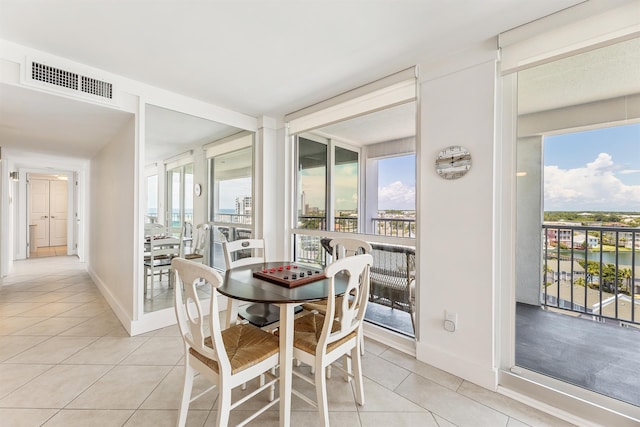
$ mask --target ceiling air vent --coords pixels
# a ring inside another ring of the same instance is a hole
[[[112,84],[104,81],[99,80],[84,76],[81,76],[81,91],[83,92],[110,99],[112,99],[113,95],[113,91]]]
[[[71,89],[77,90],[78,86],[78,74],[57,68],[34,62],[32,64],[32,79],[38,81]]]
[[[87,94],[99,97],[103,100],[113,100],[114,91],[112,83],[93,78],[59,68],[54,67],[33,61],[31,64],[31,75],[29,80],[36,82],[40,82],[73,91],[78,95],[82,95]]]

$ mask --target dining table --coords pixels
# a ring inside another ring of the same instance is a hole
[[[222,285],[217,289],[219,293],[228,297],[227,314],[226,319],[227,327],[234,324],[237,320],[239,302],[268,303],[278,305],[280,310],[279,339],[279,413],[280,427],[290,426],[291,412],[291,407],[293,359],[294,317],[294,308],[303,303],[325,300],[329,297],[329,279],[324,278],[294,287],[276,283],[254,276],[254,272],[267,270],[292,264],[285,262],[267,262],[233,268],[226,271]],[[335,281],[335,296],[343,295],[347,286],[347,281],[345,277],[337,275]]]

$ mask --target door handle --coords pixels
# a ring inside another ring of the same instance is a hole
[[[45,219],[49,217],[47,216],[42,216],[41,218]]]
[[[52,219],[56,217],[55,216],[51,216]]]

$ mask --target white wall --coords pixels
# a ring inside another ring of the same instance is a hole
[[[135,118],[132,118],[116,137],[91,160],[90,173],[89,218],[89,271],[94,281],[98,285],[122,323],[129,330],[134,314],[134,297],[135,287],[134,264],[136,260],[134,253],[134,245],[137,240],[134,232],[135,210],[135,174],[137,170],[135,166]]]
[[[461,59],[464,65],[454,64],[452,72],[442,72],[432,78],[421,73],[420,82],[421,111],[420,118],[419,161],[418,255],[419,265],[419,339],[416,350],[417,358],[489,389],[495,389],[497,385],[497,372],[494,352],[496,335],[495,328],[494,237],[494,167],[496,72],[495,47],[485,46],[474,52],[467,52]],[[449,145],[463,145],[472,154],[472,168],[466,176],[456,180],[444,180],[437,175],[434,166],[436,154]],[[442,326],[446,310],[457,314],[458,325],[456,332],[446,332]],[[480,59],[477,63],[468,63],[469,59]]]

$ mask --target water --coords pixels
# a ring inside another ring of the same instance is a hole
[[[632,251],[618,251],[618,265],[621,267],[630,267],[632,264]],[[616,264],[616,255],[615,251],[602,251],[602,257],[603,263],[608,264],[606,263]],[[591,261],[600,262],[600,251],[588,251],[588,260]],[[579,260],[584,260],[585,256],[584,250],[574,250],[573,255],[574,259]],[[560,251],[561,256],[569,258],[571,257],[571,250],[565,250]],[[640,267],[640,254],[636,250],[635,257],[635,265]],[[550,249],[549,254],[553,253]]]

